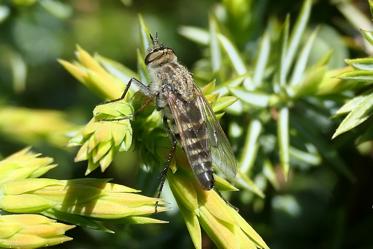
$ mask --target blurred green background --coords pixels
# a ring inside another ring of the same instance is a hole
[[[175,50],[181,62],[189,68],[201,70],[196,62],[207,53],[204,48],[180,35],[180,27],[185,26],[208,28],[211,10],[219,12],[219,0],[159,1],[131,0],[114,1],[82,0],[61,1],[1,0],[0,8],[0,155],[5,156],[27,146],[32,146],[35,151],[54,157],[60,166],[48,176],[60,179],[83,177],[86,163],[73,164],[75,149],[66,149],[63,145],[68,139],[60,141],[44,134],[34,136],[22,128],[29,125],[25,120],[7,127],[8,117],[17,111],[13,107],[62,111],[61,119],[83,126],[91,117],[93,108],[102,101],[67,73],[57,61],[58,58],[71,59],[77,44],[91,53],[95,52],[122,63],[132,69],[136,70],[136,50],[140,43],[138,27],[138,14],[142,14],[150,29],[159,33],[161,41]],[[340,120],[334,119],[320,134],[333,146],[334,152],[347,168],[352,177],[348,177],[326,160],[316,166],[303,168],[299,163],[289,181],[276,188],[270,185],[265,188],[266,199],[254,197],[248,193],[234,194],[231,201],[271,248],[373,248],[372,234],[373,228],[373,154],[372,145],[362,148],[355,145],[353,135],[340,137],[332,141],[331,137]],[[182,218],[175,211],[160,215],[170,224],[137,226],[130,225],[118,228],[115,235],[78,228],[68,232],[75,239],[61,246],[64,248],[189,248],[193,246]],[[329,48],[334,49],[331,61],[328,65],[330,69],[346,66],[343,59],[367,56],[368,49],[364,51],[358,27],[350,22],[354,17],[344,13],[336,1],[319,0],[314,3],[309,24],[311,30],[319,25],[320,29],[313,56],[324,53]],[[235,38],[236,46],[247,55],[255,54],[256,45],[272,17],[282,21],[289,12],[293,19],[298,15],[302,2],[297,0],[275,1],[258,0],[254,1],[236,1],[252,18],[248,25],[250,33],[232,28],[230,34]],[[159,168],[147,173],[137,167],[135,162],[128,162],[128,153],[116,157],[113,165],[105,173],[93,172],[93,177],[113,177],[113,181],[144,190],[144,194],[153,195],[156,189]],[[369,19],[369,5],[365,0],[345,2],[358,9]],[[240,126],[242,119],[227,114],[224,125],[232,121]],[[53,133],[53,125],[44,123],[36,117],[31,121],[35,126],[51,125],[49,132]],[[214,248],[213,243],[205,236],[203,248]],[[235,138],[233,143],[238,146],[243,144],[243,138]],[[234,27],[234,21],[225,27]],[[126,159],[126,168],[122,165]]]

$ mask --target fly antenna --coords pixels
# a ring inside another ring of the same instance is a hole
[[[155,36],[154,38],[152,35],[153,34],[150,34],[150,38],[152,41],[153,48],[156,48],[160,46],[159,43],[158,38],[158,34],[156,31]]]

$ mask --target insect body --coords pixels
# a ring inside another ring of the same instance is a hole
[[[169,154],[168,163],[165,169],[166,174],[170,162],[173,158],[177,142],[178,140],[187,156],[190,165],[194,173],[200,184],[204,189],[209,190],[214,187],[214,179],[213,175],[212,164],[216,165],[224,174],[230,178],[234,178],[236,171],[236,162],[228,140],[214,115],[213,111],[204,97],[201,91],[195,84],[191,75],[185,67],[178,63],[176,55],[172,49],[159,45],[156,36],[154,40],[151,36],[153,43],[153,48],[147,54],[145,62],[152,78],[152,82],[149,88],[138,81],[134,80],[144,94],[155,97],[157,110],[163,111],[164,123],[172,139],[173,145]]]

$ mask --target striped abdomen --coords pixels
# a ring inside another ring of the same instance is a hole
[[[206,124],[195,102],[189,102],[177,100],[178,112],[173,113],[174,119],[177,125],[182,145],[193,171],[203,188],[209,190],[214,187],[214,181],[212,167],[212,159],[208,136],[208,132]]]

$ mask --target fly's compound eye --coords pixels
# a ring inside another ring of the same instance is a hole
[[[155,50],[151,52],[146,56],[145,60],[145,64],[147,65],[152,62],[161,57],[164,53],[165,52],[163,48],[162,50]]]

